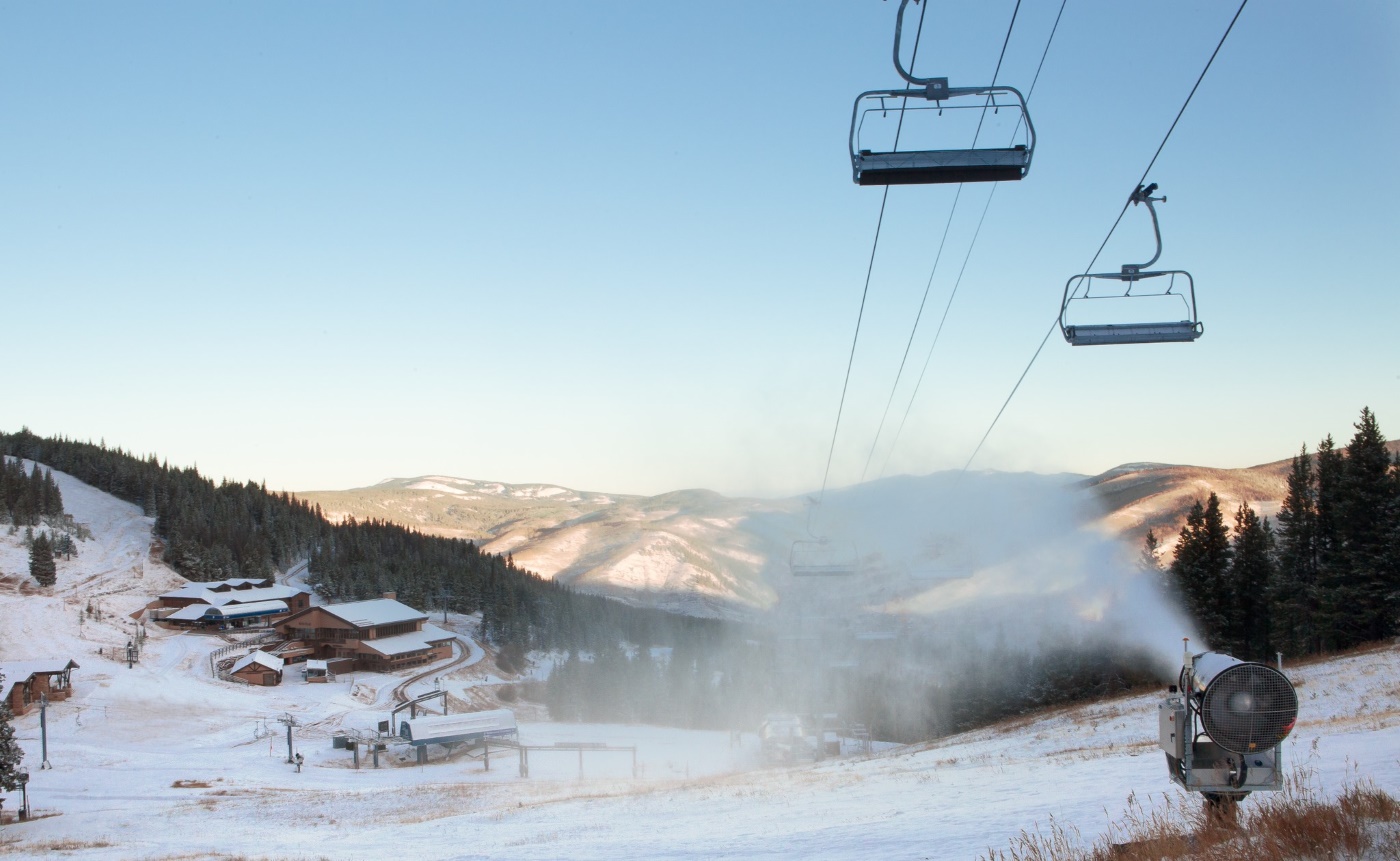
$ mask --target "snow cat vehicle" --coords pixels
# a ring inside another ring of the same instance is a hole
[[[760,725],[759,736],[764,762],[771,764],[793,763],[804,760],[815,760],[817,756],[816,740],[808,734],[805,724],[799,716],[788,714],[771,714]]]

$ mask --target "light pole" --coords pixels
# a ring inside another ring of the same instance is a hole
[[[27,820],[29,816],[29,804],[27,794],[27,784],[29,780],[29,774],[26,772],[21,772],[16,775],[22,794],[22,800],[21,807],[18,814],[18,818],[21,822]]]

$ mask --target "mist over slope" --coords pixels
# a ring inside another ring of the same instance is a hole
[[[1085,528],[1135,554],[1149,528],[1170,548],[1195,500],[1217,492],[1227,513],[1246,501],[1263,516],[1274,516],[1285,493],[1288,458],[1252,467],[1233,469],[1146,463],[1121,465],[1096,476],[944,472],[921,476],[898,476],[827,492],[819,507],[806,497],[779,499],[733,498],[702,489],[681,490],[649,497],[581,491],[545,484],[522,485],[438,476],[390,479],[367,488],[297,494],[321,506],[329,518],[385,519],[429,533],[475,540],[488,552],[512,554],[518,565],[583,590],[693,615],[734,616],[775,607],[794,586],[788,565],[794,542],[822,538],[860,558],[862,573],[858,594],[846,597],[869,606],[913,601],[929,589],[918,581],[995,568],[1013,557],[1040,554]]]

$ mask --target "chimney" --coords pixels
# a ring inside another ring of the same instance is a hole
[[[383,598],[389,600],[396,600],[396,592],[392,591],[383,592]]]

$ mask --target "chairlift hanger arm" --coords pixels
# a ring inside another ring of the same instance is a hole
[[[1156,183],[1146,186],[1139,185],[1130,197],[1130,203],[1136,205],[1140,203],[1145,204],[1151,216],[1156,246],[1156,251],[1150,260],[1141,264],[1123,264],[1122,269],[1122,275],[1137,275],[1140,271],[1149,268],[1161,257],[1162,243],[1158,218],[1154,206],[1154,202],[1166,202],[1166,196],[1152,198],[1152,194],[1158,187]]]
[[[893,59],[896,69],[902,78],[912,84],[919,85],[927,85],[936,79],[917,78],[903,67],[900,55],[900,51],[903,17],[909,0],[901,0],[897,14],[893,50]],[[914,0],[915,4],[921,0]]]

